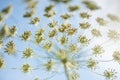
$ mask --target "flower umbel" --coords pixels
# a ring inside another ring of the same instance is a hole
[[[117,72],[115,70],[111,69],[108,70],[107,69],[104,73],[104,77],[105,75],[106,79],[114,80],[117,76],[116,77]]]
[[[26,48],[25,52],[24,50],[23,52],[23,56],[24,58],[28,58],[32,57],[34,53],[33,49],[29,48]]]
[[[13,41],[9,41],[6,45],[5,52],[6,52],[10,55],[12,55],[16,53],[16,47],[14,42]]]
[[[3,68],[5,64],[5,62],[1,56],[0,58],[0,68]]]
[[[119,51],[115,51],[113,54],[113,60],[119,63],[120,63],[120,52]]]
[[[23,64],[21,69],[22,69],[23,72],[26,73],[30,71],[31,71],[31,66],[28,64]]]

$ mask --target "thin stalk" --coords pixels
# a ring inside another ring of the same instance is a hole
[[[62,64],[64,65],[65,74],[67,78],[67,80],[70,80],[70,77],[68,69],[66,63]]]

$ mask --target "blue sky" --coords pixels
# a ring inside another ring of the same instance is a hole
[[[0,50],[0,54],[1,54],[5,55],[3,56],[4,58],[6,63],[5,68],[1,69],[0,70],[0,80],[32,80],[37,77],[39,78],[45,78],[52,73],[50,73],[44,70],[45,69],[41,66],[39,64],[47,60],[41,60],[34,58],[35,59],[30,59],[24,60],[26,59],[21,59],[22,55],[19,51],[16,56],[10,56],[5,53],[4,52],[1,48]],[[13,10],[12,11],[11,16],[8,17],[8,19],[6,19],[4,23],[8,25],[9,26],[16,25],[18,29],[18,32],[16,33],[20,34],[24,31],[29,30],[33,31],[33,32],[40,28],[40,27],[45,26],[45,28],[48,22],[49,24],[49,20],[41,15],[45,14],[44,13],[43,11],[45,6],[47,6],[51,3],[50,2],[49,0],[40,0],[39,6],[37,8],[37,14],[34,16],[40,16],[41,20],[42,18],[42,23],[41,21],[38,27],[37,27],[28,24],[29,20],[30,19],[25,19],[22,17],[25,12],[25,3],[22,2],[22,0],[0,0],[0,10],[1,10],[5,7],[9,5],[11,5],[13,6]],[[29,46],[35,49],[35,53],[40,54],[45,53],[45,52],[42,48],[38,48],[38,47],[29,42],[26,43],[22,41],[18,38],[11,38],[7,40],[4,40],[5,44],[10,40],[14,40],[17,45],[17,49],[22,51],[27,47]],[[85,69],[81,69],[79,70],[80,76],[80,80],[104,80],[105,78],[90,71]],[[38,70],[34,70],[29,73],[26,74],[21,71],[20,69],[23,63],[29,63],[34,67],[38,66],[38,67],[42,68]],[[64,72],[60,74],[57,74],[52,78],[49,80],[66,80],[66,76],[65,76]],[[61,10],[58,8],[63,8],[67,6],[59,3],[57,6],[57,12],[59,16],[62,13],[66,13],[67,11],[63,9]],[[78,26],[79,21],[80,22],[78,17],[75,17],[70,20],[73,24],[73,26]],[[76,4],[81,5],[80,0],[74,0],[72,4]],[[58,17],[55,17],[54,19],[59,21],[59,23],[60,23],[64,22]],[[86,11],[85,6],[81,6],[81,11]],[[9,68],[18,68],[14,70]],[[120,80],[120,78],[119,76],[117,80]],[[101,15],[100,13],[99,15]],[[58,67],[57,69],[59,69]],[[39,79],[41,80],[43,79]],[[36,28],[33,28],[34,27]]]

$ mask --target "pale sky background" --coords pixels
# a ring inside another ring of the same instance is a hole
[[[21,66],[23,63],[27,63],[27,62],[34,66],[38,66],[39,61],[36,59],[35,58],[31,60],[32,59],[25,60],[27,61],[21,60],[21,54],[17,56],[10,56],[6,55],[6,53],[3,53],[3,50],[0,50],[1,54],[5,54],[4,59],[5,59],[6,63],[6,67],[5,68],[0,70],[0,80],[32,80],[36,77],[40,78],[44,78],[51,73],[47,73],[46,71],[42,70],[36,70],[31,72],[27,74],[22,73],[19,69]],[[0,10],[10,4],[12,4],[14,8],[13,7],[13,12],[12,16],[11,16],[4,22],[9,26],[13,25],[14,23],[17,27],[18,25],[19,30],[18,32],[20,35],[23,31],[27,30],[33,30],[33,31],[37,30],[32,28],[35,26],[27,25],[28,22],[27,18],[26,20],[22,18],[21,18],[25,11],[25,4],[22,3],[21,0],[0,0]],[[100,6],[102,7],[102,11],[99,11],[95,13],[93,13],[94,15],[94,17],[99,16],[103,16],[104,18],[104,14],[110,13],[115,14],[120,16],[120,0],[92,0],[94,1]],[[80,80],[105,80],[105,78],[99,75],[97,75],[90,71],[82,69],[81,68],[79,72],[80,74]],[[39,16],[40,16],[44,13],[40,10],[43,10],[46,5],[49,5],[49,0],[40,0],[40,6],[42,7],[38,7],[39,10],[37,11]],[[24,44],[26,43],[20,44],[22,42],[17,40],[20,40],[14,39],[17,45],[17,48],[23,50],[28,46],[33,46],[32,44],[28,43],[25,45]],[[110,67],[115,68],[120,71],[120,66],[118,65],[119,64],[115,65],[113,63],[105,65],[107,64],[104,63],[99,66],[104,69]],[[67,80],[63,72],[62,74],[58,74],[51,79],[49,80]],[[110,47],[105,48],[109,51],[107,52],[113,51],[109,49],[117,49],[116,47],[120,48],[119,44],[113,44],[115,45],[110,48]],[[112,24],[107,26],[112,26],[110,27],[114,29],[116,28],[119,32],[120,30],[119,24],[115,25],[112,23],[110,23]],[[41,23],[40,26],[44,26],[44,24],[48,23],[48,19],[47,21],[46,18],[40,17],[42,18],[44,22]],[[37,48],[36,53],[39,53],[40,50],[42,54],[43,53],[45,52],[41,49]],[[81,0],[72,0],[74,1],[73,4],[79,4],[78,2]],[[58,13],[61,12],[65,13],[67,11],[62,10],[58,10]],[[18,70],[12,70],[8,68],[14,68],[12,67],[18,68]],[[76,18],[73,22],[74,25],[78,22]],[[120,80],[120,74],[118,74],[118,78],[115,80]],[[111,55],[106,55],[106,53],[104,58],[109,58],[107,57]],[[60,7],[62,8],[66,5],[62,6],[60,5],[56,7]],[[102,69],[98,70],[98,72],[102,72]],[[106,45],[104,46],[110,46],[108,45],[110,44]],[[55,19],[59,20],[58,18]],[[5,41],[6,42],[10,40]],[[27,27],[25,26],[29,26]],[[27,28],[29,27],[29,29]],[[41,80],[43,79],[39,79]],[[41,3],[42,2],[44,3]]]
[[[104,8],[104,10],[110,12],[120,15],[119,12],[120,14],[120,0],[92,0],[94,1],[98,4]]]

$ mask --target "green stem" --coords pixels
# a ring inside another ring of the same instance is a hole
[[[64,65],[65,74],[67,78],[67,80],[70,80],[70,77],[68,69],[66,64],[64,62],[63,66]]]

